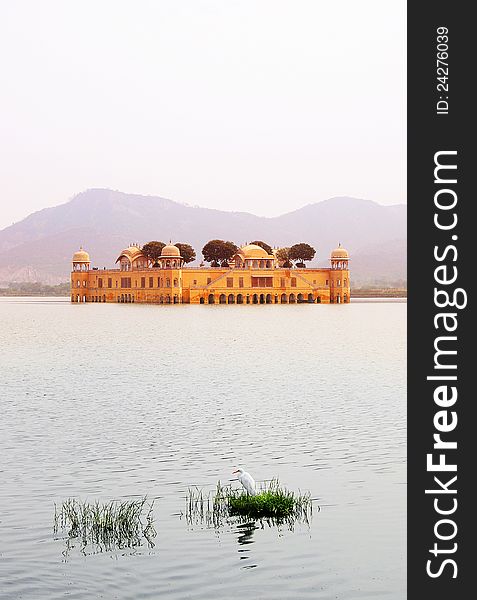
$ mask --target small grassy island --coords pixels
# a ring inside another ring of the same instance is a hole
[[[230,486],[223,486],[218,482],[215,493],[204,496],[203,492],[199,488],[189,489],[186,499],[186,517],[191,522],[205,522],[211,525],[219,525],[230,517],[237,517],[245,519],[267,520],[272,523],[279,524],[286,523],[290,525],[298,521],[307,523],[312,513],[312,501],[310,493],[295,493],[283,487],[276,478],[261,487],[256,494],[252,495],[240,489],[234,489]]]

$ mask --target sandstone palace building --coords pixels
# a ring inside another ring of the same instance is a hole
[[[340,246],[331,252],[329,268],[281,268],[276,257],[257,245],[250,244],[239,248],[227,267],[185,267],[178,246],[170,244],[163,248],[160,258],[153,264],[142,252],[139,246],[130,246],[122,251],[116,261],[119,267],[115,269],[92,269],[89,254],[81,249],[72,256],[71,297],[72,302],[186,304],[267,304],[290,303],[348,303],[350,298],[349,261],[348,252]]]

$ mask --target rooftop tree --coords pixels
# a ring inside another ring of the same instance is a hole
[[[290,249],[289,256],[290,261],[298,261],[296,266],[305,267],[304,261],[311,261],[314,257],[316,253],[314,248],[308,244],[304,243],[294,244]]]
[[[206,262],[210,262],[212,267],[216,267],[220,265],[224,266],[228,266],[228,262],[236,252],[238,248],[233,242],[215,239],[206,243],[202,250],[202,253]]]
[[[195,260],[196,256],[195,250],[194,249],[191,245],[184,243],[176,243],[175,245],[179,248],[184,264],[187,264]]]
[[[290,248],[288,247],[285,247],[278,249],[276,253],[277,258],[281,267],[286,268],[291,268],[292,266],[291,260],[290,257]]]
[[[155,263],[161,255],[162,250],[166,244],[160,241],[150,241],[144,245],[141,249],[143,253],[151,262]]]

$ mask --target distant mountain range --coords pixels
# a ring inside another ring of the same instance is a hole
[[[113,266],[120,250],[133,242],[143,243],[154,240],[191,243],[200,259],[202,246],[210,239],[217,238],[231,240],[240,245],[260,238],[273,246],[285,246],[306,241],[316,249],[317,255],[312,264],[319,266],[327,265],[330,251],[340,243],[350,251],[353,283],[359,285],[375,283],[384,285],[403,284],[406,279],[406,205],[384,206],[371,201],[348,197],[338,197],[312,204],[278,217],[266,218],[243,212],[229,212],[186,205],[160,197],[135,195],[104,189],[91,189],[77,195],[67,203],[39,211],[0,231],[0,285],[16,282],[39,282],[51,284],[61,283],[69,279],[71,256],[81,245],[89,252],[94,266]]]

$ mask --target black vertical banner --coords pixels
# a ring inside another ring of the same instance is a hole
[[[472,465],[477,443],[472,414],[476,395],[471,385],[472,372],[477,370],[477,353],[473,349],[473,340],[476,334],[470,327],[475,276],[472,267],[477,239],[472,213],[477,201],[476,192],[470,189],[476,168],[472,164],[476,154],[470,140],[476,124],[473,112],[474,67],[476,37],[474,22],[470,14],[471,3],[435,1],[431,3],[408,3],[408,273],[409,285],[408,308],[408,598],[421,600],[425,598],[461,600],[471,594],[474,573],[472,568],[473,538],[470,529],[476,502],[469,491],[476,470]]]

